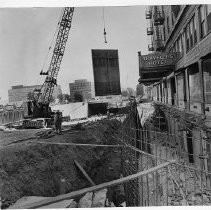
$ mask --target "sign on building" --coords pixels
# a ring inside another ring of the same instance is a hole
[[[155,68],[165,66],[173,66],[177,60],[180,54],[175,52],[171,53],[164,52],[162,53],[154,53],[146,55],[141,55],[139,56],[140,68]]]
[[[167,76],[168,74],[169,73],[174,70],[175,66],[175,64],[180,56],[181,56],[181,53],[175,52],[171,53],[167,52],[159,52],[153,53],[146,55],[141,55],[140,51],[139,53],[139,73],[140,77],[139,81],[140,83],[144,83],[146,85],[159,81],[161,78]]]

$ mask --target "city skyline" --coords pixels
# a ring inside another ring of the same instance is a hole
[[[129,87],[135,88],[138,83],[138,56],[137,52],[142,51],[145,55],[147,52],[147,36],[145,31],[142,30],[146,28],[146,21],[144,21],[145,10],[145,6],[130,6],[126,7],[105,7],[104,11],[105,17],[105,24],[108,43],[104,44],[103,29],[103,7],[91,7],[75,8],[72,25],[69,36],[64,56],[58,77],[58,84],[61,86],[64,93],[68,93],[68,84],[76,79],[85,78],[93,83],[93,72],[91,54],[91,49],[118,49],[119,53],[120,69],[120,77],[122,89]],[[42,84],[45,77],[41,78],[38,73],[42,70],[43,64],[58,21],[58,18],[61,12],[61,8],[37,8],[5,9],[1,8],[0,19],[1,28],[0,29],[0,42],[4,51],[0,53],[2,60],[0,63],[0,74],[5,76],[0,78],[0,96],[3,100],[7,99],[8,89],[12,86],[22,84],[27,85],[38,84]],[[44,70],[46,71],[50,62],[51,54],[49,54]],[[129,24],[133,21],[137,22],[137,24]]]

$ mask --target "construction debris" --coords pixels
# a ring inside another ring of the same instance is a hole
[[[105,189],[102,189],[102,190],[95,192],[93,196],[92,207],[105,207],[106,199],[107,191],[109,190]]]
[[[92,206],[93,192],[89,192],[85,194],[86,195],[82,197],[79,202],[78,205],[79,208],[91,208]]]
[[[30,203],[44,200],[48,198],[51,198],[49,197],[40,197],[34,196],[30,196],[28,197],[23,197],[16,202],[15,204],[10,207],[10,209],[14,209],[21,208],[23,205],[30,204]],[[66,208],[75,208],[77,207],[77,203],[72,199],[68,199],[70,200],[66,200],[55,203],[49,205],[43,206],[45,207],[40,207],[40,209],[49,209]]]
[[[78,202],[77,202],[73,199],[68,199],[58,202],[40,207],[40,209],[63,208],[85,208],[106,207],[111,207],[111,206],[115,207],[115,205],[110,202],[109,201],[109,206],[106,206],[106,200],[108,203],[107,194],[108,189],[104,189],[94,192],[89,192],[82,196]],[[15,209],[20,208],[25,205],[36,202],[43,201],[52,197],[46,197],[30,196],[26,197],[26,196],[16,201],[16,203],[11,206],[10,209]],[[124,203],[121,205],[125,205]]]

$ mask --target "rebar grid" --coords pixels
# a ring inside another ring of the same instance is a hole
[[[211,205],[211,163],[211,148],[210,144],[211,140],[211,133],[194,124],[182,119],[174,118],[171,114],[162,112],[162,110],[157,110],[156,114],[142,126],[136,108],[133,107],[128,113],[118,137],[119,143],[123,145],[122,153],[123,171],[123,175],[127,176],[133,173],[146,170],[155,166],[176,159],[176,163],[158,171],[129,182],[125,184],[126,200],[127,206],[148,206],[171,205]]]

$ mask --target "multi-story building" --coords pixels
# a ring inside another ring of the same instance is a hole
[[[90,82],[85,79],[78,79],[80,80],[75,80],[74,83],[69,83],[70,93],[70,95],[73,101],[75,98],[75,93],[78,93],[82,95],[83,96],[83,100],[92,99],[90,98],[94,97],[94,85]]]
[[[149,36],[150,43],[148,47],[149,54],[143,55],[139,51],[139,82],[151,87],[151,95],[153,107],[155,108],[155,113],[150,121],[141,128],[146,132],[146,140],[149,144],[149,152],[157,157],[158,154],[157,147],[161,155],[166,155],[166,160],[170,159],[166,151],[162,151],[163,145],[171,153],[170,157],[175,160],[181,165],[189,167],[193,173],[200,171],[201,186],[206,186],[205,189],[211,189],[211,105],[211,5],[160,5],[158,6],[150,6],[146,14],[146,18],[150,27],[146,31]],[[191,184],[196,188],[197,184]],[[197,179],[193,174],[194,179]],[[190,190],[191,193],[196,194]]]
[[[157,6],[150,6],[148,11],[146,13],[146,17],[149,21],[149,28],[147,29],[147,33],[150,37],[151,42],[148,48],[152,53],[144,56],[139,53],[140,63],[140,82],[153,86],[153,99],[162,102],[180,107],[190,111],[205,115],[207,117],[211,117],[211,5],[178,5],[164,6],[161,5]]]
[[[37,85],[29,86],[17,85],[19,86],[12,86],[12,89],[9,90],[8,93],[9,102],[11,102],[26,101],[28,99],[28,95],[31,91],[32,93],[34,89],[40,89],[41,87],[41,85]],[[61,87],[62,86],[59,85],[55,86],[52,96],[52,97],[56,99],[58,96],[58,95],[62,93]]]

